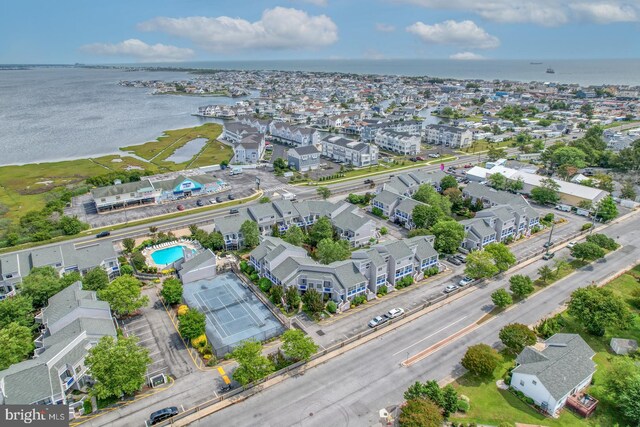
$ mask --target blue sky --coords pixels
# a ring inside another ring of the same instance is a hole
[[[280,0],[112,0],[104,1],[66,0],[59,2],[48,0],[4,0],[0,20],[0,63],[111,63],[264,59],[343,59],[444,58],[464,59],[639,58],[640,51],[640,0]]]

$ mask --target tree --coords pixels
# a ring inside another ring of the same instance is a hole
[[[586,166],[586,154],[581,150],[579,148],[567,146],[563,146],[555,150],[551,156],[551,161],[556,165],[565,165],[572,166],[578,168],[582,168]]]
[[[413,199],[421,202],[432,207],[437,207],[441,211],[444,216],[450,216],[451,212],[451,202],[448,198],[441,195],[429,184],[422,184],[413,196]]]
[[[496,306],[500,308],[504,308],[512,304],[513,300],[510,294],[504,289],[498,289],[491,294],[492,301]]]
[[[261,204],[269,203],[272,200],[267,196],[263,196],[257,201]]]
[[[516,264],[516,258],[506,245],[501,243],[495,242],[489,244],[485,246],[484,251],[489,253],[493,259],[497,268],[501,272],[508,270],[512,266]]]
[[[581,322],[589,333],[598,336],[604,336],[606,328],[617,328],[624,329],[630,325],[633,317],[624,300],[609,289],[605,288],[599,288],[592,285],[587,287],[577,289],[572,293],[568,308],[568,313],[573,316]]]
[[[131,238],[124,238],[122,242],[123,247],[126,253],[131,253],[135,247],[135,240]]]
[[[458,183],[454,176],[450,175],[447,175],[441,179],[440,186],[442,192],[443,192],[450,188],[456,188],[458,187]]]
[[[80,233],[80,232],[89,228],[89,225],[81,221],[76,217],[62,216],[60,219],[60,227],[65,235],[74,235]]]
[[[580,112],[590,120],[593,116],[594,109],[593,108],[592,104],[588,103],[586,103],[580,106]]]
[[[494,173],[489,176],[488,181],[490,186],[497,190],[506,190],[507,186],[507,180],[505,176],[499,173]]]
[[[404,406],[402,406],[399,418],[399,423],[400,427],[440,427],[443,422],[443,417],[440,408],[428,399],[413,399],[406,402]]]
[[[596,210],[596,217],[604,222],[607,222],[617,217],[618,215],[618,210],[616,204],[611,196],[607,196],[600,201],[597,205]]]
[[[443,415],[446,419],[451,414],[456,412],[458,408],[458,403],[459,397],[457,392],[450,383],[442,389],[442,405],[440,405],[443,410]]]
[[[349,243],[348,241],[344,240],[335,241],[329,237],[320,241],[317,246],[316,255],[319,260],[322,264],[329,264],[336,261],[347,260],[351,254]]]
[[[35,346],[33,340],[31,329],[16,322],[12,322],[0,329],[0,341],[3,345],[0,345],[0,371],[6,369],[11,365],[20,362],[30,355]]]
[[[118,316],[124,316],[132,313],[148,304],[150,298],[141,295],[141,284],[139,280],[131,276],[125,275],[117,278],[113,281],[105,288],[97,292],[100,299],[108,302],[113,312]]]
[[[27,276],[23,280],[19,287],[21,294],[32,299],[35,308],[44,307],[47,303],[48,299],[63,289],[62,283],[58,274],[53,267],[48,266],[33,268]]]
[[[285,292],[285,300],[287,304],[291,310],[297,310],[300,304],[301,298],[296,287],[292,286],[288,286]]]
[[[526,346],[530,346],[536,343],[537,339],[535,333],[524,324],[514,323],[502,328],[499,333],[499,337],[502,343],[514,354],[520,354]]]
[[[416,206],[415,206],[412,212],[412,218],[413,222],[417,228],[428,228],[434,225],[439,221],[444,218],[445,215],[443,213],[437,206],[433,206],[421,204]]]
[[[308,361],[312,355],[316,353],[319,347],[313,342],[312,338],[306,335],[300,329],[288,329],[282,336],[282,349],[286,356],[296,361],[302,361],[300,360]]]
[[[640,425],[640,376],[635,376],[618,398],[617,406],[621,411],[623,415],[635,425]]]
[[[465,235],[464,226],[456,221],[450,220],[445,221],[441,221],[437,223],[432,227],[432,231],[435,236],[435,240],[434,247],[438,252],[451,254],[456,252],[457,249],[463,241]]]
[[[491,375],[498,365],[501,360],[501,358],[497,351],[488,345],[484,344],[478,344],[468,348],[461,362],[462,366],[474,375],[479,376],[487,376]]]
[[[483,251],[472,251],[467,257],[467,262],[464,270],[466,275],[474,279],[479,279],[491,277],[499,272],[498,268],[494,264],[492,255],[490,253]]]
[[[178,318],[179,322],[178,330],[179,330],[181,336],[186,340],[191,340],[201,336],[201,335],[205,334],[206,328],[206,319],[205,314],[194,308],[190,308],[187,312]]]
[[[182,283],[178,279],[174,278],[170,278],[165,280],[162,286],[161,295],[165,302],[170,305],[180,303],[182,299],[183,289]]]
[[[330,221],[327,217],[320,217],[316,222],[310,229],[309,234],[309,240],[312,246],[316,247],[321,240],[333,237],[333,227]]]
[[[518,192],[523,190],[524,186],[524,183],[523,178],[519,177],[515,180],[508,180],[507,183],[507,190],[514,192]]]
[[[516,297],[520,298],[524,298],[529,295],[534,291],[533,281],[529,276],[523,275],[514,275],[509,279],[510,285],[510,290]]]
[[[317,188],[317,194],[324,200],[325,200],[331,196],[331,191],[326,187],[322,186]]]
[[[545,265],[538,269],[538,273],[540,277],[541,280],[545,283],[547,283],[549,279],[553,278],[554,272],[549,266]]]
[[[274,371],[274,365],[268,358],[262,355],[262,344],[254,340],[248,340],[243,342],[232,351],[232,356],[239,365],[233,373],[233,379],[245,386],[250,383],[260,380]]]
[[[307,289],[302,297],[302,300],[308,309],[313,313],[321,313],[324,309],[324,305],[323,296],[314,288]]]
[[[280,158],[275,159],[273,163],[273,166],[276,171],[282,171],[288,168],[288,167],[286,163],[283,158],[278,157]]]
[[[502,148],[495,147],[495,146],[490,144],[488,147],[487,156],[487,158],[491,161],[495,161],[506,156],[506,151]]]
[[[630,200],[635,201],[637,195],[633,181],[629,180],[626,180],[623,185],[621,190],[621,194],[622,198]]]
[[[281,304],[284,294],[282,286],[277,285],[273,285],[269,290],[269,293],[271,300],[274,304]]]
[[[583,261],[593,261],[604,257],[605,253],[603,249],[594,243],[585,242],[576,244],[571,250],[571,255],[574,257]]]
[[[620,245],[612,238],[600,233],[597,234],[587,235],[586,242],[593,243],[604,249],[609,250],[616,250]]]
[[[28,297],[20,294],[6,298],[0,301],[0,329],[3,329],[11,323],[17,323],[17,324],[31,329],[34,325],[33,306],[32,300]]]
[[[83,289],[97,291],[103,289],[107,287],[109,283],[109,277],[105,270],[99,267],[97,267],[89,271],[88,271],[82,279],[83,285]]]
[[[541,180],[541,186],[535,188],[531,190],[531,196],[533,200],[540,204],[544,204],[557,203],[560,199],[558,192],[560,187],[558,183],[554,180],[550,178],[545,179]]]
[[[120,266],[120,271],[121,275],[133,275],[134,271],[133,267],[129,264],[124,264]]]
[[[260,235],[257,223],[249,220],[245,220],[242,224],[240,228],[240,232],[243,237],[244,246],[248,248],[255,248],[260,242],[259,237]]]
[[[640,376],[640,368],[631,357],[616,357],[611,360],[611,366],[607,369],[606,374],[603,379],[603,386],[607,393],[611,398],[611,400],[616,400],[623,394],[625,390],[629,388],[630,384],[634,377]]]
[[[149,356],[149,351],[145,347],[138,345],[138,338],[134,336],[115,338],[111,336],[103,336],[96,345],[90,349],[85,359],[85,363],[95,383],[90,392],[100,399],[105,399],[109,397],[114,397],[118,398],[124,395],[131,395],[139,390],[145,383],[146,366],[153,361]]]
[[[295,246],[301,246],[304,240],[305,235],[302,230],[298,226],[294,224],[289,227],[283,236],[283,240]]]

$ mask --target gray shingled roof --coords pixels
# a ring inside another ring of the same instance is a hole
[[[215,266],[216,264],[216,257],[214,253],[209,249],[201,252],[192,258],[184,262],[180,267],[180,274],[183,275],[194,269],[201,267],[203,265],[207,264]]]
[[[424,203],[418,201],[410,198],[405,198],[396,206],[396,210],[410,214],[412,213],[414,208],[419,205],[424,205]]]
[[[312,145],[307,145],[309,146],[303,146],[289,149],[288,151],[297,153],[300,156],[304,155],[319,154],[320,152],[316,147]]]
[[[595,353],[583,339],[577,334],[568,334],[560,333],[554,335],[545,341],[546,347],[542,352],[528,346],[516,359],[518,365],[512,373],[522,373],[536,376],[557,402],[584,380],[595,372],[596,364],[591,360]]]
[[[150,179],[143,179],[136,182],[131,182],[93,189],[91,191],[93,198],[97,199],[117,195],[132,193],[142,190],[153,191],[153,186],[149,180]]]
[[[98,301],[95,291],[82,290],[82,284],[79,280],[48,299],[48,306],[42,310],[43,321],[51,325],[59,320],[75,309],[82,306],[92,306],[109,310],[109,303],[102,301]]]
[[[388,253],[396,259],[401,259],[413,255],[413,254],[408,245],[403,241],[391,241],[389,242],[383,243],[375,246],[376,248],[380,248],[384,251]]]
[[[522,196],[505,191],[500,191],[479,183],[471,182],[463,189],[463,193],[475,198],[480,198],[491,201],[492,204],[519,205],[529,206],[528,202]]]
[[[390,191],[386,190],[382,190],[374,199],[374,201],[378,201],[386,206],[392,205],[394,203],[399,199],[399,195]]]
[[[342,230],[351,231],[355,231],[359,229],[371,221],[370,219],[359,216],[352,212],[348,211],[343,211],[332,219],[333,225]]]
[[[469,226],[474,233],[475,234],[480,237],[487,237],[497,233],[493,228],[489,227],[483,219],[479,218],[470,219],[461,221],[459,222],[464,226]]]
[[[239,214],[236,214],[215,219],[215,229],[224,235],[231,233],[238,233],[240,229],[242,224],[247,220],[251,220],[245,209],[239,210]]]

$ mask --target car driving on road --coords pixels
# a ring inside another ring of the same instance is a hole
[[[165,420],[178,414],[178,410],[177,407],[168,407],[154,412],[150,415],[149,424],[153,425],[160,422]]]

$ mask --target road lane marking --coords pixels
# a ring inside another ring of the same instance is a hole
[[[229,385],[231,382],[229,378],[222,367],[220,365],[217,369],[218,372],[222,378],[226,385]]]
[[[422,351],[413,356],[409,357],[406,361],[401,362],[402,366],[408,367],[422,360],[465,335],[473,331],[478,328],[482,325],[475,322],[458,331],[451,336],[444,339]],[[488,320],[494,319],[495,317],[492,318]],[[483,323],[487,323],[488,321]]]
[[[424,341],[425,340],[430,338],[448,328],[460,322],[469,316],[467,315],[444,327],[424,338],[412,344],[393,354],[392,356],[395,356],[399,354],[404,352],[410,348]]]

